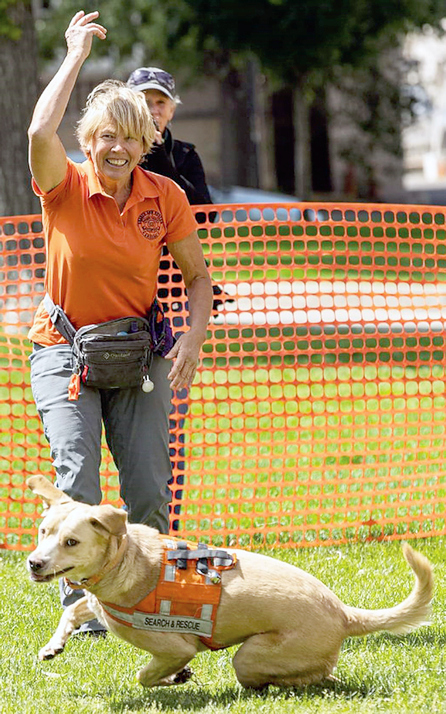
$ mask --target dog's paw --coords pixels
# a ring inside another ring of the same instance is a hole
[[[192,670],[189,666],[185,666],[185,667],[174,675],[173,674],[172,684],[182,684],[188,681],[192,678],[193,674]]]
[[[193,672],[189,666],[187,666],[175,673],[162,678],[155,681],[150,677],[145,669],[140,671],[137,675],[137,679],[141,685],[146,687],[165,686],[171,686],[185,683],[193,676]]]
[[[157,682],[155,686],[166,686],[177,685],[182,684],[190,680],[193,675],[192,669],[188,666],[185,666],[184,668],[173,674],[161,679]]]
[[[58,655],[62,653],[64,649],[64,645],[58,644],[54,644],[50,642],[46,645],[39,651],[38,658],[42,661],[51,659]]]

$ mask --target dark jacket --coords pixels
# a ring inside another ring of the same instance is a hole
[[[206,183],[205,175],[202,163],[194,145],[190,143],[173,139],[170,129],[166,128],[163,135],[164,143],[160,145],[153,145],[151,153],[146,154],[140,165],[145,169],[173,179],[185,192],[191,205],[212,203]]]
[[[150,153],[146,155],[140,164],[143,169],[171,178],[184,190],[191,205],[208,204],[212,202],[206,183],[204,170],[199,156],[193,144],[178,140],[174,140],[170,131],[167,127],[163,134],[164,143],[160,145],[154,145]],[[164,272],[169,264],[161,259],[158,295],[165,311],[168,306],[163,302],[168,294],[168,289],[162,286],[169,279]],[[198,212],[194,216],[200,225],[208,219],[204,213]],[[224,303],[225,299],[214,298],[213,307],[214,313],[217,312],[218,306]],[[214,296],[219,296],[224,294],[220,286],[213,284],[213,290]],[[181,303],[173,303],[172,307],[173,311],[181,309]],[[181,293],[180,287],[172,287],[172,296],[176,292]],[[212,223],[216,214],[211,212],[209,218]],[[164,257],[168,252],[165,246],[163,252]],[[175,262],[173,267],[177,268]]]

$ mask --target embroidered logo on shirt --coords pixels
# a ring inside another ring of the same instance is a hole
[[[163,222],[161,213],[155,210],[147,210],[140,214],[138,218],[138,226],[140,231],[144,237],[149,240],[154,240],[160,235],[162,228]]]

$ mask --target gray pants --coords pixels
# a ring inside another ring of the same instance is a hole
[[[168,482],[171,477],[171,464],[169,454],[169,415],[171,404],[171,391],[167,376],[171,365],[170,361],[154,355],[149,375],[156,386],[148,395],[139,388],[101,390],[82,386],[78,401],[68,401],[68,385],[72,372],[71,349],[67,344],[43,348],[37,345],[30,357],[32,393],[49,443],[56,475],[56,485],[74,499],[89,504],[99,504],[102,497],[99,472],[101,457],[101,444],[102,424],[104,424],[107,443],[119,472],[120,494],[126,505],[130,522],[145,523],[167,534],[169,526],[169,503],[171,497]],[[63,604],[70,604],[65,596]]]

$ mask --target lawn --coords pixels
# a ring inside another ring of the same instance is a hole
[[[149,655],[140,651],[110,635],[104,640],[72,639],[61,656],[51,661],[37,662],[37,652],[53,632],[60,614],[56,584],[38,585],[30,583],[25,568],[25,554],[4,551],[0,556],[0,583],[3,593],[1,613],[2,624],[0,694],[0,713],[29,714],[69,714],[105,712],[199,712],[204,714],[270,712],[278,713],[293,712],[327,714],[337,712],[446,712],[445,651],[445,590],[444,537],[412,541],[412,545],[429,557],[435,567],[436,587],[432,624],[404,637],[381,634],[345,641],[336,672],[340,682],[331,688],[312,687],[301,690],[282,690],[273,686],[262,693],[241,689],[229,662],[236,649],[198,655],[193,664],[194,680],[175,688],[143,689],[135,680],[136,671],[145,664]],[[347,603],[368,608],[387,607],[403,599],[410,590],[413,580],[398,542],[367,542],[331,547],[288,549],[283,548],[268,552],[313,573],[328,585]]]

